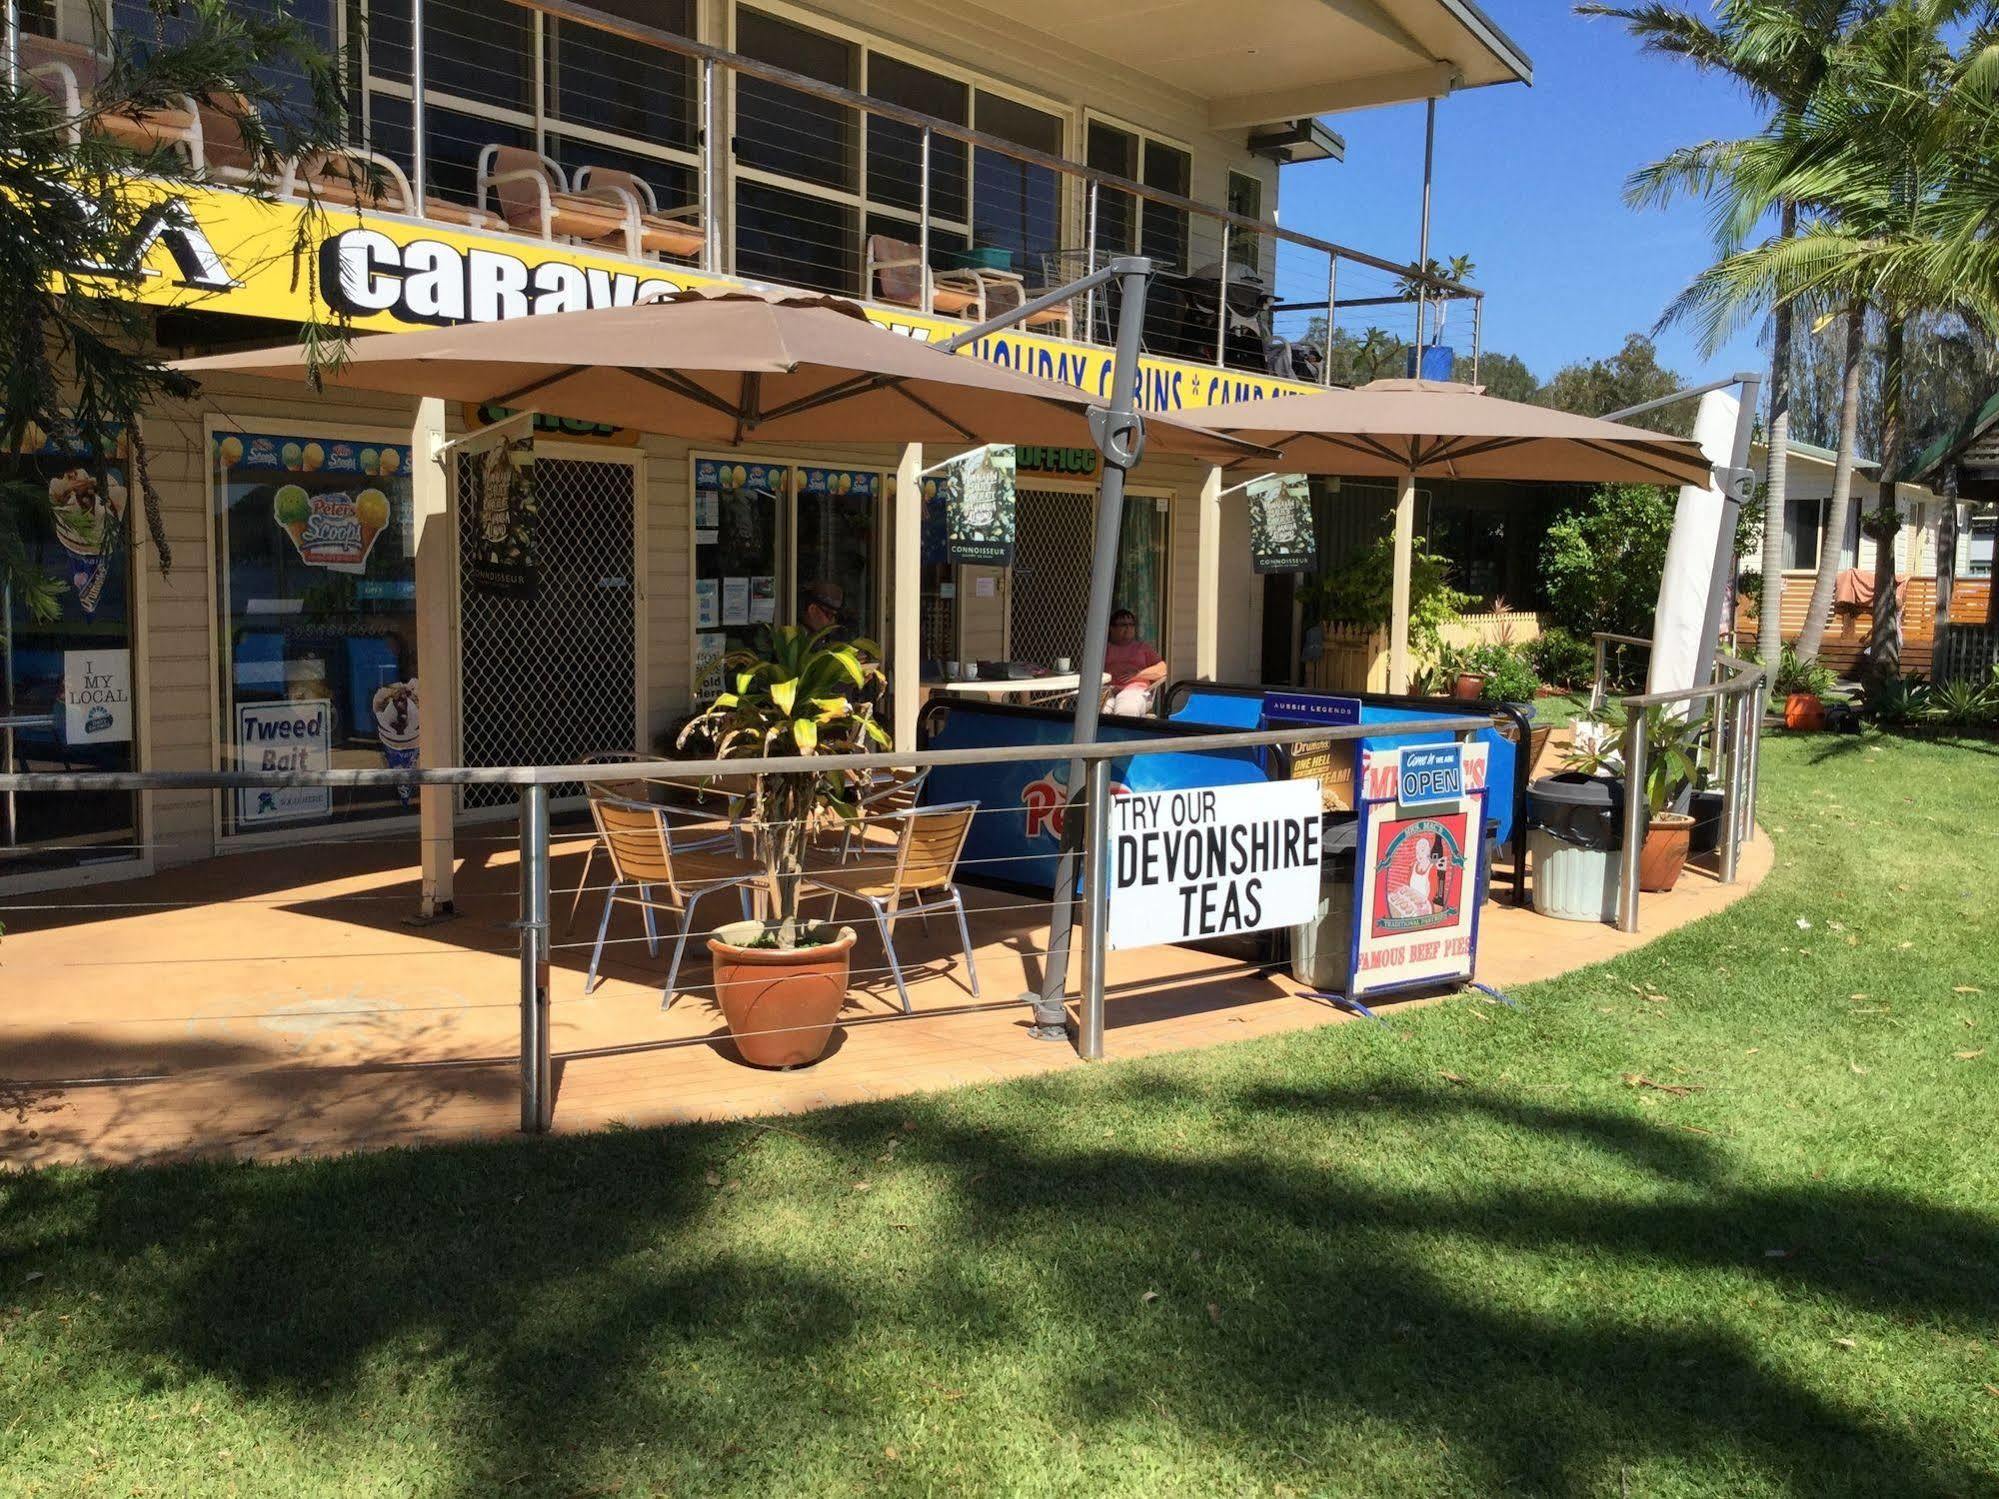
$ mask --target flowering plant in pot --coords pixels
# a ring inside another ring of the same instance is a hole
[[[856,816],[853,774],[813,770],[802,764],[800,770],[760,775],[732,799],[731,819],[748,817],[769,895],[770,919],[725,924],[709,940],[720,1007],[745,1061],[764,1066],[797,1066],[822,1055],[847,994],[853,929],[802,920],[798,912],[806,852],[814,822]],[[878,647],[868,640],[843,641],[833,629],[813,632],[798,626],[769,626],[760,638],[761,649],[732,651],[724,660],[722,679],[728,689],[686,724],[678,738],[680,748],[705,749],[717,758],[809,758],[889,748],[892,740],[874,719],[873,701],[886,685]]]

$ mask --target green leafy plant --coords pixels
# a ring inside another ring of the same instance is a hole
[[[1823,696],[1831,692],[1837,680],[1835,673],[1818,661],[1801,659],[1790,644],[1785,644],[1782,649],[1778,669],[1773,682],[1774,690],[1780,696],[1799,694]]]
[[[1325,623],[1355,624],[1378,630],[1388,625],[1392,613],[1393,537],[1385,535],[1307,580],[1298,595],[1309,617]],[[1426,539],[1418,537],[1412,547],[1410,601],[1410,645],[1415,657],[1435,661],[1442,653],[1441,627],[1462,617],[1472,598],[1449,585],[1449,560],[1428,550]]]
[[[1622,484],[1599,487],[1581,506],[1557,518],[1549,527],[1541,549],[1541,572],[1552,615],[1561,627],[1584,639],[1599,631],[1648,636],[1674,517],[1674,502],[1667,492],[1653,485]]]
[[[1929,714],[1943,724],[1955,728],[1980,728],[1999,719],[1999,695],[1983,684],[1966,681],[1953,681],[1936,686],[1931,694]]]
[[[1592,683],[1595,663],[1593,642],[1580,638],[1558,626],[1553,626],[1523,647],[1528,663],[1541,680],[1550,684],[1570,688],[1586,687]]]
[[[1882,679],[1868,685],[1863,695],[1863,705],[1866,716],[1882,726],[1904,725],[1921,718],[1930,710],[1932,688],[1922,674],[1913,674]]]
[[[1643,718],[1646,747],[1645,792],[1651,815],[1656,818],[1676,801],[1682,790],[1700,780],[1699,749],[1707,730],[1705,721],[1661,705],[1646,709]],[[1628,731],[1629,716],[1619,705],[1609,705],[1599,721],[1612,731],[1600,737],[1580,736],[1562,762],[1566,771],[1593,776],[1622,776],[1625,764],[1623,748]]]
[[[874,719],[869,697],[885,687],[879,647],[869,640],[839,641],[831,630],[815,632],[789,625],[765,627],[758,638],[761,649],[732,651],[723,661],[724,692],[682,728],[677,746],[723,758],[782,758],[854,753],[891,747],[890,737]],[[776,922],[761,945],[790,949],[831,938],[800,926],[797,900],[812,823],[829,811],[849,820],[856,815],[851,773],[802,771],[759,775],[752,790],[732,804],[732,817],[754,814],[754,838],[774,899]]]
[[[1538,691],[1540,683],[1531,666],[1519,649],[1502,644],[1488,643],[1470,647],[1448,648],[1440,656],[1437,676],[1446,690],[1451,684],[1447,678],[1458,673],[1475,673],[1485,678],[1484,696],[1488,699],[1513,702],[1531,700]]]

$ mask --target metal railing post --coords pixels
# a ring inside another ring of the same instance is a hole
[[[1753,836],[1758,808],[1760,781],[1760,755],[1769,685],[1767,677],[1759,678],[1753,689],[1750,713],[1745,818],[1745,840]]]
[[[538,1134],[547,1132],[552,1124],[553,1092],[549,1000],[549,795],[547,785],[533,784],[522,788],[519,830],[521,1065],[521,1131]]]
[[[1215,350],[1215,364],[1218,369],[1226,368],[1226,346],[1229,310],[1227,296],[1230,263],[1229,246],[1229,227],[1225,222],[1222,227],[1217,294],[1217,328]]]
[[[0,24],[5,26],[5,72],[8,85],[13,86],[18,78],[18,47],[19,15],[18,0],[5,0],[4,17],[0,17]]]
[[[425,0],[410,0],[411,44],[411,130],[412,136],[410,182],[416,210],[421,215],[427,202],[427,167],[425,97],[426,62],[424,42]]]
[[[1103,1051],[1109,881],[1109,836],[1110,818],[1109,759],[1092,760],[1085,780],[1088,812],[1084,870],[1084,939],[1083,988],[1077,1040],[1078,1055],[1085,1060],[1101,1060]]]
[[[1100,184],[1093,178],[1089,183],[1087,196],[1085,248],[1086,264],[1085,276],[1094,275],[1096,268]],[[1093,284],[1085,293],[1084,322],[1086,341],[1094,342],[1096,337],[1096,313],[1097,295],[1096,288]]]
[[[1727,720],[1722,749],[1723,783],[1723,803],[1720,848],[1720,877],[1723,884],[1736,884],[1741,828],[1740,818],[1742,805],[1741,777],[1744,767],[1743,734],[1744,708],[1750,694],[1739,692],[1714,699],[1718,703],[1726,702],[1728,711],[1718,716],[1717,734],[1723,733],[1718,721]]]
[[[932,307],[931,281],[931,202],[930,169],[932,145],[932,131],[926,126],[921,132],[919,154],[919,283],[924,308],[927,312]],[[865,288],[868,295],[874,295],[874,287]]]
[[[1593,636],[1594,654],[1594,675],[1589,707],[1592,718],[1603,709],[1605,691],[1606,642],[1600,633]]]
[[[1322,355],[1322,384],[1330,386],[1332,382],[1332,371],[1337,301],[1337,277],[1338,253],[1328,252],[1327,294],[1327,310]]]
[[[1649,808],[1645,793],[1646,763],[1645,711],[1641,708],[1629,708],[1624,747],[1623,839],[1621,853],[1617,927],[1621,932],[1634,933],[1638,931],[1639,884],[1643,846],[1649,825]]]
[[[701,78],[701,148],[704,208],[702,269],[712,274],[721,273],[719,250],[719,187],[720,183],[719,152],[721,133],[717,127],[717,93],[712,59],[703,59]]]

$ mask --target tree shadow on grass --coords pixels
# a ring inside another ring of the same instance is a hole
[[[1010,1428],[1076,1443],[1075,1487],[1177,1488],[1120,1466],[1137,1443],[1255,1481],[1367,1492],[1370,1471],[1408,1492],[1616,1493],[1626,1463],[1674,1473],[1693,1491],[1926,1495],[1990,1492],[1996,1473],[1942,1419],[1866,1407],[1744,1334],[1743,1301],[1788,1299],[1984,1339],[1999,1331],[1999,1231],[1992,1220],[1875,1189],[1737,1181],[1716,1144],[1622,1112],[1537,1103],[1472,1087],[1281,1087],[1248,1073],[1195,1087],[1160,1069],[1133,1069],[786,1121],[391,1154],[268,1169],[203,1166],[0,1181],[0,1279],[44,1270],[53,1295],[100,1295],[91,1354],[166,1385],[200,1374],[330,1423],[376,1407],[399,1380],[427,1391],[402,1414],[449,1454],[448,1492],[568,1493],[634,1480],[638,1490],[980,1486],[895,1434],[916,1413],[933,1444],[998,1453]],[[1634,1274],[1677,1291],[1637,1307],[1619,1301]],[[882,1450],[903,1441],[891,1482]]]

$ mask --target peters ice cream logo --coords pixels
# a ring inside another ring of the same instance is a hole
[[[361,574],[377,537],[387,526],[392,512],[388,499],[379,489],[365,488],[356,493],[313,493],[294,483],[278,487],[273,502],[274,519],[289,535],[303,562],[341,572]]]
[[[1030,839],[1045,836],[1059,841],[1063,836],[1068,798],[1067,765],[1063,763],[1056,766],[1039,779],[1024,786],[1020,799],[1025,812],[1025,836]],[[1126,784],[1113,781],[1110,787],[1113,797],[1131,794]]]
[[[392,483],[408,469],[407,450],[397,446],[232,432],[219,435],[214,443],[218,465],[232,482],[262,482],[262,477],[299,476],[277,484],[272,494],[273,517],[305,563],[345,573],[362,574],[375,541],[394,516],[389,494],[369,481]]]

